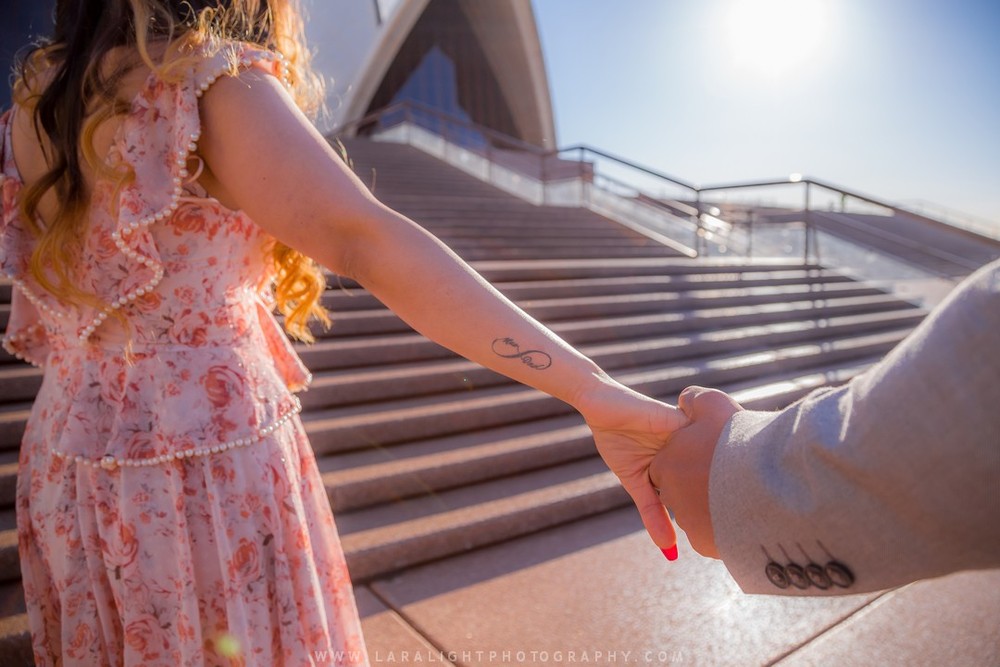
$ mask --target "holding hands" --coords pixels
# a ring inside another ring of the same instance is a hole
[[[678,525],[684,530],[696,551],[704,556],[718,558],[709,508],[709,473],[717,440],[732,415],[744,408],[722,391],[693,386],[682,391],[676,408],[647,397],[611,381],[589,395],[577,406],[593,432],[596,445],[606,464],[617,476],[637,507],[647,532],[670,561],[677,557],[675,532],[666,508],[670,508]]]
[[[591,429],[599,452],[606,464],[616,475],[638,509],[645,527],[656,545],[672,560],[676,557],[676,534],[664,506],[650,482],[647,472],[651,462],[671,435],[686,424],[687,420],[679,409],[638,393],[609,379],[605,379],[577,403],[577,407]]]
[[[649,481],[659,490],[659,498],[663,505],[671,509],[678,526],[684,530],[691,544],[698,553],[707,557],[720,558],[715,543],[709,504],[709,475],[716,444],[723,429],[733,414],[743,409],[733,398],[718,390],[693,386],[685,389],[678,398],[678,406],[689,419],[688,425],[672,433],[665,446],[653,457],[648,470]]]
[[[595,442],[604,461],[617,476],[639,510],[644,525],[654,542],[671,561],[676,557],[676,535],[666,508],[670,508],[678,525],[684,530],[696,551],[704,556],[718,558],[709,509],[709,473],[717,440],[732,415],[744,408],[722,391],[693,386],[682,391],[675,408],[611,382],[590,393],[578,406],[594,435]]]

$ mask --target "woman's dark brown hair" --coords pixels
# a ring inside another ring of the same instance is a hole
[[[32,115],[34,130],[45,153],[48,170],[37,182],[22,190],[19,204],[24,223],[38,240],[30,262],[31,273],[41,286],[65,302],[87,302],[107,309],[95,296],[76,287],[72,269],[86,222],[90,194],[83,170],[83,160],[98,173],[124,184],[133,174],[113,172],[96,153],[93,144],[94,130],[103,122],[128,110],[129,102],[117,96],[122,76],[143,63],[167,82],[180,75],[197,46],[201,56],[228,41],[240,41],[280,52],[288,66],[288,81],[297,103],[308,115],[317,112],[322,100],[322,86],[311,70],[304,39],[303,22],[296,0],[57,0],[53,36],[31,50],[19,65],[14,88],[14,103]],[[310,315],[330,323],[319,301],[326,284],[321,269],[309,258],[283,244],[275,242],[272,252],[275,275],[275,299],[285,318],[285,329],[301,340],[313,340],[307,326]],[[51,190],[57,197],[56,217],[43,223],[38,216],[39,201]],[[120,47],[132,56],[110,69],[108,54]]]

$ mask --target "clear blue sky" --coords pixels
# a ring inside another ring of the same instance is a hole
[[[586,142],[699,184],[778,177],[798,172],[895,201],[925,199],[992,220],[1000,228],[1000,0],[533,0],[552,93],[559,145]]]

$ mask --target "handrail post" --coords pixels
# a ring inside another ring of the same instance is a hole
[[[493,142],[488,137],[484,137],[486,141],[487,178],[488,182],[492,185],[494,185],[493,145]]]
[[[695,194],[695,238],[694,249],[697,257],[702,254],[701,246],[702,244],[702,223],[701,200],[701,193],[700,189],[696,189]]]
[[[810,202],[810,189],[811,183],[807,180],[805,183],[805,221],[806,225],[805,234],[804,264],[808,264],[810,255],[810,238],[814,233],[812,221]]]
[[[543,152],[539,154],[540,164],[540,180],[542,191],[542,204],[547,206],[548,202],[547,166],[547,154]]]

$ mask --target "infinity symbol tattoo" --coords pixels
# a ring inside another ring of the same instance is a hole
[[[513,359],[519,358],[521,362],[530,368],[537,370],[544,370],[550,367],[552,363],[552,359],[550,355],[540,350],[521,350],[517,342],[510,337],[495,339],[492,344],[492,349],[495,354],[503,358]]]

